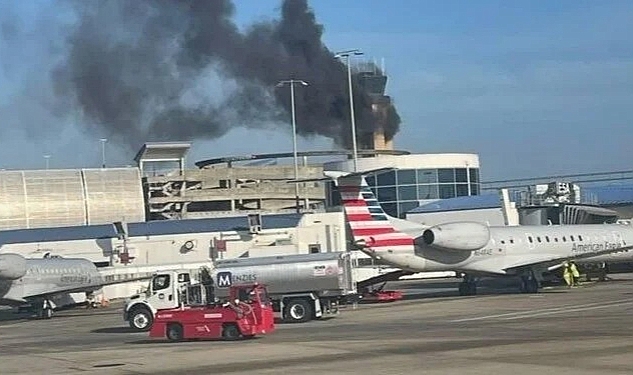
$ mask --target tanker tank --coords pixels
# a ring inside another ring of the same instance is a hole
[[[351,270],[351,259],[348,253],[342,252],[334,252],[303,255],[275,256],[252,258],[242,258],[226,260],[216,260],[212,272],[217,288],[224,289],[231,285],[254,283],[266,284],[269,295],[304,292],[312,292],[321,297],[349,295],[356,292]]]

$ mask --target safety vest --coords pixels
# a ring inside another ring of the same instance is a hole
[[[575,264],[572,263],[570,266],[570,271],[574,277],[580,277],[580,275],[578,270]]]

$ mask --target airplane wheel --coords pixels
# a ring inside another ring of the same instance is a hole
[[[477,287],[476,283],[470,282],[463,282],[459,284],[459,293],[461,296],[465,296],[476,295],[477,293]]]
[[[523,293],[537,293],[539,288],[539,284],[537,280],[535,279],[530,279],[526,277],[522,277],[521,279],[520,288],[520,292]]]
[[[468,286],[469,295],[476,295],[477,293],[477,287],[476,283],[472,282],[474,283],[469,283]]]
[[[53,312],[51,308],[43,308],[40,313],[40,317],[43,319],[51,319],[53,314]]]
[[[464,296],[467,295],[467,287],[466,283],[462,282],[463,283],[460,283],[458,287],[459,293],[460,296]]]
[[[521,285],[520,289],[522,293],[538,293],[539,285],[537,280],[535,279],[522,279],[521,281]]]

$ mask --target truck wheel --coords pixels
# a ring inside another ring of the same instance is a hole
[[[306,300],[302,299],[293,299],[288,302],[284,309],[284,320],[287,322],[296,323],[305,322],[311,320],[312,314],[312,309],[310,305]]]
[[[166,333],[168,340],[173,341],[179,341],[183,339],[183,329],[181,325],[179,324],[172,323],[167,326]]]
[[[227,340],[235,340],[239,339],[240,335],[239,329],[234,325],[232,325],[234,324],[224,325],[222,333],[222,337]]]
[[[151,328],[153,321],[153,317],[150,311],[146,308],[142,307],[139,307],[132,310],[129,315],[129,323],[130,327],[138,331],[147,331]]]

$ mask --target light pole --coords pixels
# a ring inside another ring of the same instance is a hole
[[[49,168],[49,163],[50,155],[45,155],[43,156],[45,159],[45,169],[48,170]]]
[[[105,144],[107,141],[107,139],[106,138],[102,138],[100,139],[102,151],[102,168],[106,169],[106,165],[105,148]]]
[[[293,134],[293,145],[294,167],[294,177],[296,181],[298,178],[298,166],[297,143],[296,121],[295,106],[295,102],[294,87],[297,83],[303,86],[308,86],[308,83],[302,80],[289,79],[291,80],[283,80],[277,83],[276,87],[282,87],[287,84],[290,86],[291,106],[291,115]],[[296,209],[299,214],[300,209],[299,188],[298,183],[295,183],[295,191]]]
[[[351,64],[351,56],[363,55],[362,51],[356,49],[337,52],[334,57],[339,58],[344,57],[346,58],[348,78],[349,91],[350,113],[352,132],[353,161],[354,168],[354,172],[357,172],[357,148],[356,135],[355,116],[354,112],[353,91],[352,87]]]

